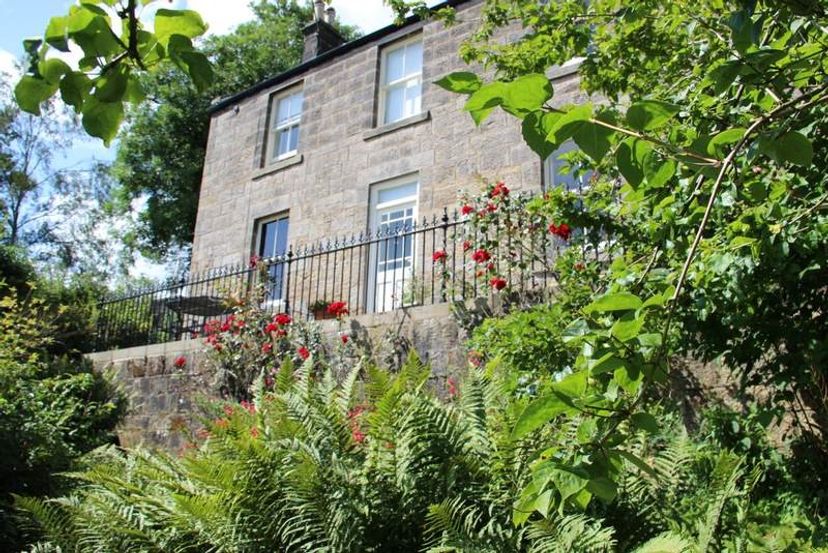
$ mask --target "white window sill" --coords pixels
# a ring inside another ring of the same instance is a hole
[[[254,180],[279,171],[295,165],[301,164],[303,161],[303,154],[296,154],[292,156],[272,163],[254,171],[252,178]]]
[[[363,135],[363,140],[369,140],[395,131],[401,128],[412,126],[430,119],[430,111],[425,111],[416,115],[408,117],[404,119],[366,131]]]

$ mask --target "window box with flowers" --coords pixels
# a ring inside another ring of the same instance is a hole
[[[309,308],[315,320],[320,320],[331,319],[335,316],[328,312],[328,308],[332,303],[326,300],[320,299],[312,303]]]

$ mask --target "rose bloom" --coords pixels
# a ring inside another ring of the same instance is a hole
[[[472,247],[472,242],[468,240],[465,240],[462,245],[463,249],[464,252],[470,250]]]
[[[571,233],[571,229],[567,223],[561,223],[560,225],[556,225],[553,223],[551,223],[548,229],[550,233],[559,237],[565,240],[569,240]]]
[[[268,354],[272,352],[273,347],[272,343],[269,342],[262,345],[262,353]]]
[[[490,253],[483,249],[478,249],[471,256],[474,261],[478,263],[484,263],[491,258]]]
[[[338,318],[349,314],[349,311],[346,302],[338,301],[330,303],[327,307],[327,313]]]
[[[344,334],[340,336],[340,338],[343,344],[347,344],[349,340],[349,336]]]
[[[499,181],[493,188],[490,193],[490,198],[494,198],[498,196],[506,196],[509,194],[509,190],[503,181]]]
[[[490,284],[493,288],[497,290],[501,290],[507,286],[507,281],[501,277],[495,277],[490,280]]]
[[[178,356],[174,361],[174,366],[178,368],[182,368],[186,365],[187,359],[183,356]]]
[[[474,207],[468,204],[464,204],[461,209],[461,213],[464,215],[468,215],[474,212]]]
[[[284,326],[289,325],[292,321],[291,317],[285,313],[279,313],[273,317],[273,322],[280,326]]]
[[[304,346],[298,348],[297,352],[299,356],[302,360],[306,360],[310,357],[310,353],[308,349]]]
[[[436,250],[433,254],[432,258],[434,263],[444,261],[448,257],[447,253],[443,250]]]

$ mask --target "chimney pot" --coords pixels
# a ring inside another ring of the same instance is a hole
[[[325,11],[325,21],[329,24],[334,26],[336,19],[336,11],[333,6],[329,6]]]
[[[324,0],[314,0],[314,21],[321,21],[325,19],[325,5]]]

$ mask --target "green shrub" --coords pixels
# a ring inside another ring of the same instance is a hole
[[[513,312],[501,318],[489,318],[476,328],[469,343],[471,349],[479,352],[490,358],[500,358],[510,367],[520,372],[549,375],[559,372],[570,366],[574,359],[573,353],[567,349],[561,339],[561,332],[567,323],[563,319],[564,313],[557,304],[536,306],[523,311]]]

